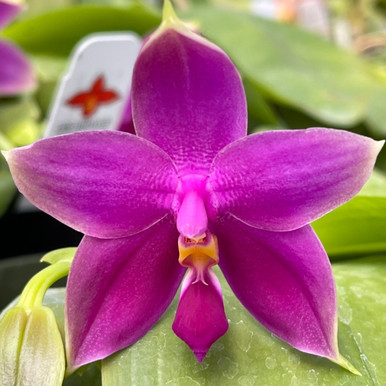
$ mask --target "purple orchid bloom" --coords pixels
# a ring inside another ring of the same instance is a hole
[[[35,74],[31,65],[22,51],[17,47],[15,45],[5,41],[0,41],[0,96],[9,96],[33,90],[36,85],[36,81]],[[0,29],[1,29],[20,13],[24,7],[22,2],[13,0],[0,0]]]
[[[245,96],[240,76],[230,59],[221,49],[190,30],[174,16],[170,3],[165,1],[163,23],[142,48],[134,69],[131,104],[136,135],[115,131],[83,132],[43,139],[31,145],[4,153],[19,190],[38,207],[85,235],[78,248],[68,279],[66,306],[66,341],[69,372],[85,364],[105,357],[137,341],[157,322],[169,305],[182,281],[181,295],[173,327],[176,334],[189,345],[200,362],[210,347],[228,328],[219,282],[211,267],[218,264],[237,297],[256,319],[277,336],[302,351],[326,357],[345,366],[337,346],[337,308],[334,281],[328,257],[309,223],[352,198],[368,179],[383,143],[348,132],[322,128],[288,131],[275,131],[246,136],[247,114]]]

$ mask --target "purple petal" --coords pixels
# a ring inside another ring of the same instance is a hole
[[[11,1],[7,0],[0,0],[0,29],[4,28],[5,26],[21,12],[24,6],[20,0],[20,2],[16,2],[12,0]]]
[[[66,306],[67,326],[67,348],[70,372],[87,363],[101,359],[135,342],[147,332],[162,315],[175,295],[185,270],[178,264],[177,233],[174,222],[170,218],[166,218],[149,229],[128,238],[109,240],[103,240],[85,236],[79,247],[72,266],[68,280]]]
[[[352,198],[360,190],[371,174],[377,155],[381,149],[384,141],[377,142],[369,138],[344,131],[320,128],[302,130],[266,132],[249,136],[231,144],[217,155],[213,163],[207,187],[211,193],[211,202],[208,207],[211,219],[229,213],[247,224],[262,229],[274,231],[288,231],[304,226]]]
[[[0,41],[0,95],[12,95],[33,90],[36,85],[36,80],[34,71],[28,60],[22,51],[17,47],[5,41]]]
[[[269,232],[250,227],[229,216],[229,220],[216,224],[216,228],[220,253],[220,266],[226,278],[237,297],[258,321],[273,333],[299,350],[337,360],[339,356],[337,344],[337,309],[334,282],[329,260],[319,240],[310,226],[306,226],[292,232]]]
[[[133,74],[132,97],[133,117],[137,134],[155,143],[170,155],[182,174],[191,173],[208,169],[216,153],[227,144],[246,135],[246,105],[244,91],[239,74],[228,56],[216,46],[190,31],[182,31],[172,28],[166,28],[154,33],[142,50],[137,60]]]
[[[102,238],[112,238],[125,237],[145,229],[158,221],[169,212],[177,185],[177,179],[174,167],[169,157],[162,150],[145,140],[130,134],[114,131],[89,131],[48,138],[39,141],[29,146],[5,152],[15,182],[20,191],[36,206],[64,223],[85,234]]]
[[[208,270],[205,275],[205,284],[201,281],[194,282],[196,278],[196,274],[194,270],[190,270],[188,275],[184,280],[180,299],[173,326],[173,330],[177,336],[185,342],[193,352],[200,363],[203,360],[212,344],[226,332],[228,328],[228,322],[225,314],[221,290],[218,280],[213,271]]]

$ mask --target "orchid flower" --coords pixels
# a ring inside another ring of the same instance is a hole
[[[13,44],[0,40],[0,96],[6,96],[18,94],[22,92],[30,91],[35,87],[36,83],[35,75],[32,67],[22,51]],[[0,0],[0,29],[1,29],[20,13],[24,7],[23,3],[18,0]]]
[[[88,131],[43,139],[31,145],[4,153],[18,188],[32,203],[64,223],[85,234],[77,250],[68,279],[66,306],[66,331],[68,371],[105,357],[136,342],[158,321],[169,305],[182,281],[180,299],[172,329],[192,350],[199,361],[203,360],[210,347],[228,328],[220,286],[212,267],[218,264],[236,296],[257,320],[274,334],[299,350],[325,357],[344,366],[350,366],[339,353],[337,342],[337,308],[335,286],[328,256],[309,223],[352,198],[368,179],[383,143],[349,132],[323,128],[287,131],[275,131],[246,135],[247,116],[245,96],[240,76],[230,59],[220,48],[193,32],[175,16],[169,1],[165,1],[163,22],[144,45],[135,65],[131,100],[134,126],[137,135],[115,131]]]

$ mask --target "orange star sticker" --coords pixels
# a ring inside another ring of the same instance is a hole
[[[95,81],[91,87],[89,91],[82,92],[77,94],[73,97],[68,100],[67,103],[68,105],[82,108],[84,117],[88,118],[96,112],[100,104],[106,104],[111,103],[117,100],[119,96],[115,91],[111,90],[105,89],[105,81],[103,76],[99,76]]]

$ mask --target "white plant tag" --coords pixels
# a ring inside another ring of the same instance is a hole
[[[90,35],[81,41],[74,50],[68,71],[62,79],[52,103],[47,125],[44,136],[50,136],[88,130],[113,130],[118,128],[130,94],[132,74],[135,61],[140,49],[140,38],[132,33],[100,33]]]

